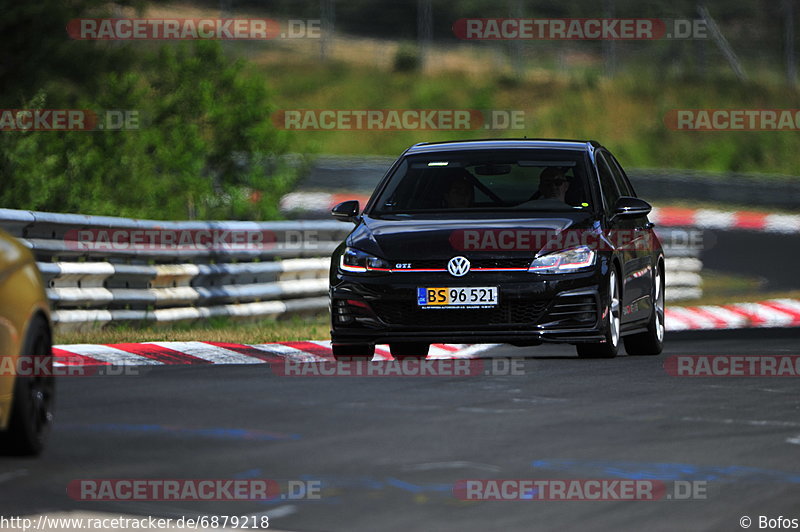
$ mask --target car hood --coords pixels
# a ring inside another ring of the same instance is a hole
[[[556,213],[543,217],[528,217],[472,219],[468,218],[426,219],[381,219],[364,216],[347,241],[348,245],[391,261],[443,259],[459,255],[470,257],[488,255],[494,258],[510,258],[531,257],[552,241],[549,237],[569,230],[582,231],[586,230],[593,231],[598,227],[590,213]]]

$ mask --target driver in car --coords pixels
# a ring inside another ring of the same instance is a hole
[[[444,201],[444,206],[448,208],[467,208],[473,206],[474,196],[474,188],[472,184],[468,182],[466,178],[461,176],[451,176],[445,192]]]
[[[538,202],[552,203],[554,207],[562,207],[566,206],[566,194],[570,185],[569,181],[566,176],[566,169],[558,167],[547,167],[540,173],[539,194]]]

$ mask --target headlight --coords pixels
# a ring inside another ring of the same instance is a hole
[[[585,245],[575,248],[547,254],[533,260],[529,268],[528,272],[551,274],[564,273],[568,273],[588,268],[594,265],[596,260],[596,252]]]
[[[383,259],[374,256],[356,249],[347,247],[341,256],[340,261],[340,269],[346,272],[363,273],[369,271],[389,271],[390,267],[389,263]]]

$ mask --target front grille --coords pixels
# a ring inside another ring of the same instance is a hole
[[[561,328],[586,327],[595,325],[597,317],[598,308],[596,296],[592,294],[575,294],[571,295],[564,295],[557,298],[542,322],[542,327]]]
[[[527,258],[525,259],[478,259],[471,262],[471,268],[525,268],[527,269],[530,265],[533,259]]]
[[[382,300],[369,302],[378,317],[387,324],[398,326],[429,327],[457,327],[461,326],[470,327],[477,327],[487,325],[507,325],[530,326],[539,320],[548,305],[548,301],[531,301],[515,300],[501,301],[498,306],[490,309],[449,309],[445,308],[429,309],[421,309],[414,301],[406,302],[399,302]]]
[[[470,260],[471,265],[471,269],[480,268],[527,268],[530,264],[533,258],[523,258],[521,259],[478,259]],[[411,261],[411,269],[446,269],[449,258],[444,260],[423,260]]]

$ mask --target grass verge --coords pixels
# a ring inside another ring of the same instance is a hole
[[[295,317],[284,320],[268,320],[252,323],[238,323],[227,320],[214,320],[200,324],[185,324],[168,326],[135,328],[128,326],[112,326],[101,330],[81,332],[68,332],[56,333],[54,340],[56,344],[106,344],[160,341],[201,341],[255,344],[291,341],[324,340],[329,338],[330,321],[328,315],[324,314],[305,318]]]
[[[764,280],[754,277],[733,275],[719,272],[704,271],[701,275],[702,280],[703,296],[697,299],[676,301],[671,303],[667,302],[668,307],[674,307],[708,305],[723,305],[739,303],[756,302],[764,301],[769,299],[786,298],[800,299],[800,290],[784,291],[764,291]]]

